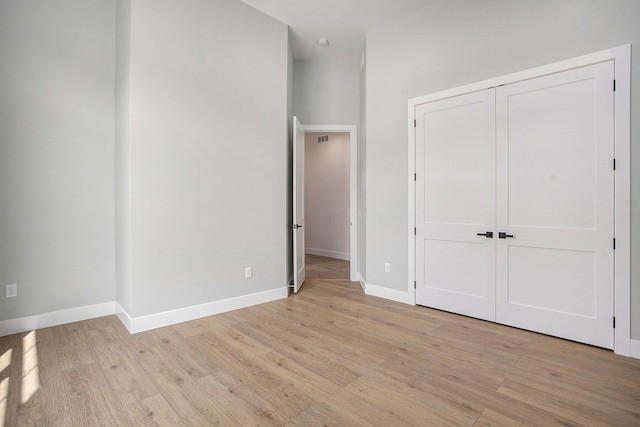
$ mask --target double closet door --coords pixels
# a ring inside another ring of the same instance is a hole
[[[613,62],[606,62],[419,105],[416,110],[416,299],[418,304],[613,349],[614,233],[614,125]]]

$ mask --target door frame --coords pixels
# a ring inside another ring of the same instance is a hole
[[[349,163],[350,185],[350,201],[349,205],[350,219],[350,235],[349,239],[350,243],[349,253],[350,271],[350,281],[359,281],[358,255],[359,251],[358,244],[358,167],[357,126],[353,125],[312,125],[302,124],[302,129],[306,132],[346,133],[350,134],[350,156]]]
[[[415,111],[417,106],[425,103],[499,86],[602,62],[614,60],[616,91],[614,105],[615,158],[616,162],[614,215],[615,221],[614,230],[616,242],[614,274],[614,314],[616,321],[614,336],[614,353],[640,358],[640,348],[632,351],[631,346],[631,227],[631,166],[630,162],[631,132],[631,44],[622,46],[535,68],[431,94],[410,99],[408,103],[408,272],[407,290],[415,306],[415,223],[415,175],[416,171],[415,146],[416,142],[415,127]]]

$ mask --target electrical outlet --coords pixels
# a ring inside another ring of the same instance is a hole
[[[6,285],[5,290],[6,288],[6,298],[17,297],[17,284],[8,284],[10,285]]]
[[[246,269],[245,267],[245,278],[247,279],[252,277],[252,269],[251,267],[247,267]]]
[[[385,263],[385,272],[388,273],[390,272],[390,263]]]

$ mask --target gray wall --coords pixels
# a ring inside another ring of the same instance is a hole
[[[366,137],[367,133],[366,118],[366,54],[363,52],[360,69],[359,118],[358,149],[358,224],[359,228],[358,245],[358,266],[362,277],[366,279],[366,217],[366,190],[367,186],[366,177]]]
[[[132,308],[131,263],[131,205],[130,194],[131,166],[129,153],[130,141],[130,92],[131,48],[131,0],[116,0],[116,56],[115,103],[115,212],[116,278],[116,300],[125,311],[130,312]]]
[[[337,60],[295,60],[294,87],[294,113],[300,120],[303,125],[313,124],[342,125],[357,125],[359,121],[359,59],[352,59]]]
[[[43,0],[0,1],[0,290],[0,320],[10,319],[110,301],[114,301],[114,216],[113,209],[114,187],[114,95],[115,7],[111,1]],[[18,298],[4,299],[4,284],[18,283]]]
[[[118,194],[118,200],[130,200],[130,210],[117,210],[125,218],[117,238],[130,241],[130,293],[129,315],[137,317],[284,287],[287,283],[286,271],[287,139],[287,94],[288,58],[287,27],[237,0],[136,0],[131,3],[130,47],[129,126],[128,145],[118,171],[130,177],[128,194]],[[126,268],[119,264],[122,282],[117,289],[126,288]],[[244,267],[253,267],[253,278],[244,279]],[[126,293],[118,292],[118,301],[127,304]]]
[[[367,225],[367,282],[396,289],[407,289],[407,99],[630,43],[640,47],[640,1],[519,0],[443,0],[430,2],[429,6],[389,26],[372,31],[367,36]],[[640,150],[635,149],[640,139],[640,122],[632,120],[632,333],[635,339],[640,339],[640,240],[636,234],[640,228]],[[640,84],[632,87],[632,110],[636,116],[640,106]],[[640,55],[633,55],[632,80],[640,82]],[[384,273],[384,262],[392,262],[392,273]]]

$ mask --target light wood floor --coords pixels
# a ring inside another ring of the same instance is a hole
[[[0,424],[5,426],[182,425],[300,425],[383,426],[516,425],[599,425],[640,426],[640,360],[616,356],[612,352],[434,310],[400,304],[364,295],[358,282],[309,279],[298,294],[287,299],[130,336],[115,316],[111,316],[0,338]]]
[[[306,272],[306,277],[310,279],[349,280],[350,274],[349,269],[350,265],[349,261],[342,260],[331,258],[308,254],[306,254],[305,262]]]

